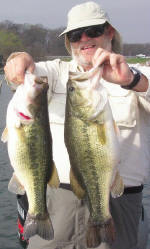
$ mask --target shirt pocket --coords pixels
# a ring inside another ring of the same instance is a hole
[[[122,126],[130,128],[131,126],[131,128],[136,126],[138,115],[138,104],[136,95],[131,91],[122,91],[121,94],[114,94],[110,93],[108,94],[113,116],[118,126]]]

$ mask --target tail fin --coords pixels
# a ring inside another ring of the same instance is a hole
[[[101,242],[101,237],[99,231],[99,227],[98,225],[94,225],[88,224],[88,228],[87,230],[86,237],[87,247],[89,248],[93,248],[97,247],[101,244],[102,240]]]
[[[48,214],[43,217],[38,218],[40,217],[31,216],[28,212],[24,227],[24,239],[26,240],[33,236],[37,234],[38,235],[42,238],[46,240],[52,240],[54,237],[54,232],[51,220],[50,219]]]
[[[114,224],[112,218],[105,224],[103,225],[96,225],[91,223],[93,222],[88,222],[88,227],[86,235],[87,247],[90,248],[94,248],[98,247],[101,243],[101,242],[105,242],[111,245],[115,238],[115,231]]]
[[[112,244],[115,239],[116,235],[116,233],[114,223],[112,218],[110,218],[107,222],[107,223],[102,226],[100,226],[100,233],[102,242],[105,242],[109,244],[110,245]]]

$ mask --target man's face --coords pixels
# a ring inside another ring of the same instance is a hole
[[[84,31],[79,41],[75,42],[70,42],[72,53],[73,58],[77,61],[77,63],[83,67],[85,71],[86,70],[89,70],[92,66],[92,60],[93,56],[98,48],[101,48],[111,51],[111,42],[114,32],[113,33],[113,29],[110,25],[104,32],[103,34],[97,37],[92,38],[87,35]]]

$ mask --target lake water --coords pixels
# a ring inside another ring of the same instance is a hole
[[[10,165],[8,157],[6,144],[5,144],[0,141],[0,249],[20,249],[22,248],[19,243],[18,241],[17,234],[17,215],[16,198],[14,194],[8,192],[8,183],[12,174],[12,169]],[[5,127],[5,123],[6,113],[8,103],[12,96],[12,93],[7,85],[3,82],[3,83],[0,96],[0,137]],[[150,180],[145,183],[143,202],[145,208],[147,212],[147,217],[149,228],[149,233],[147,249],[150,249],[150,194]],[[3,77],[3,75],[0,75],[0,81]],[[139,248],[142,249],[144,248]]]

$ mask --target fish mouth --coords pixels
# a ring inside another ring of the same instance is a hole
[[[46,76],[41,76],[39,77],[35,77],[35,83],[40,84],[38,85],[44,84],[48,84],[48,77]]]

